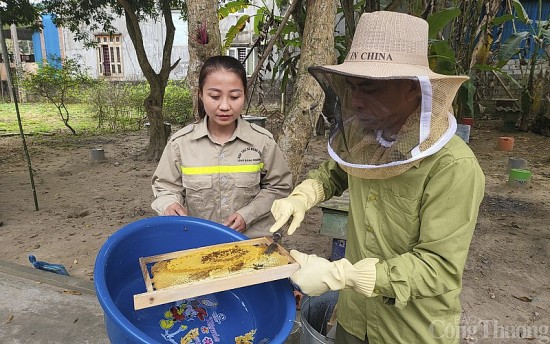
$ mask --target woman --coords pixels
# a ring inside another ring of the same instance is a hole
[[[199,217],[221,223],[252,238],[269,235],[268,229],[275,222],[269,210],[274,200],[285,197],[290,193],[292,185],[292,176],[281,151],[270,133],[262,127],[249,123],[241,118],[241,113],[246,103],[247,91],[246,71],[240,61],[228,56],[213,56],[204,63],[199,76],[198,103],[199,120],[176,132],[170,139],[163,153],[152,179],[152,187],[155,198],[151,207],[161,215],[174,215]]]

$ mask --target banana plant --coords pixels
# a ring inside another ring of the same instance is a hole
[[[497,54],[497,60],[495,65],[481,65],[477,67],[486,70],[491,70],[505,76],[514,86],[520,90],[521,95],[520,104],[522,113],[519,127],[520,131],[527,131],[532,118],[537,115],[541,107],[544,89],[544,79],[549,78],[543,74],[542,64],[538,61],[542,58],[549,59],[543,49],[550,44],[550,24],[548,18],[542,19],[542,7],[543,1],[539,0],[538,7],[538,20],[530,19],[525,9],[519,0],[511,0],[513,10],[493,20],[493,25],[501,25],[507,22],[512,22],[513,33],[499,48]],[[516,56],[519,60],[520,79],[516,80],[507,72],[501,68]],[[516,20],[524,25],[529,29],[524,31],[518,31],[515,24]]]
[[[470,71],[465,71],[457,61],[454,50],[450,43],[450,39],[445,39],[440,33],[461,15],[460,9],[455,7],[450,7],[429,15],[426,19],[429,25],[429,60],[430,68],[436,72],[442,74],[449,75],[470,74],[470,79],[462,84],[458,92],[457,101],[459,116],[464,116],[473,117],[474,111],[474,97],[476,89],[475,84],[475,74]]]
[[[243,31],[247,24],[250,22],[251,18],[254,20],[253,25],[254,31],[256,35],[261,35],[261,30],[263,25],[272,14],[274,9],[269,9],[264,1],[263,6],[255,5],[251,0],[237,0],[235,1],[231,1],[226,3],[218,9],[218,19],[221,21],[231,14],[243,9],[245,9],[251,6],[257,8],[256,13],[252,16],[246,13],[239,16],[239,18],[235,24],[231,26],[225,36],[225,39],[223,43],[223,49],[224,51],[230,48],[234,39],[239,33]]]
[[[244,14],[238,17],[236,24],[232,25],[226,34],[223,46],[222,51],[229,49],[234,39],[245,27],[251,16]],[[218,18],[220,21],[229,16],[229,14],[234,13],[251,5],[249,1],[243,0],[233,1],[227,3],[223,6],[218,9]]]

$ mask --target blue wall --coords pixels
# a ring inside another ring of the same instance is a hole
[[[33,49],[36,63],[41,63],[42,59],[43,59],[41,45],[40,38],[40,34],[39,32],[35,32],[32,36]]]
[[[58,30],[54,24],[52,20],[51,15],[42,15],[43,28],[44,40],[46,56],[43,56],[42,52],[42,48],[40,38],[40,33],[37,32],[33,34],[32,39],[34,49],[35,59],[36,63],[41,63],[45,59],[47,59],[49,63],[52,63],[51,55],[57,56],[58,58],[61,57],[60,45],[59,41]]]
[[[548,21],[550,18],[550,1],[543,1],[542,6],[542,15],[539,19],[539,0],[523,0],[522,4],[529,18],[529,19],[533,21],[533,25],[526,25],[517,20],[514,21],[515,26],[517,32],[524,31],[528,31],[536,34],[538,27],[536,24],[539,21]],[[511,21],[505,23],[502,31],[501,44],[507,41],[510,37],[514,31],[513,26]],[[542,49],[539,53],[539,55],[544,56],[546,55]],[[530,42],[531,47],[530,50],[534,49],[534,42]],[[532,55],[529,53],[526,57],[527,59]],[[534,28],[535,32],[532,32],[532,28]],[[494,34],[497,35],[496,31]],[[524,44],[521,45],[524,47]]]

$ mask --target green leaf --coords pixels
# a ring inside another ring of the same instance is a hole
[[[432,15],[428,16],[427,20],[429,24],[429,38],[436,38],[437,33],[441,30],[447,25],[454,19],[460,15],[461,11],[457,8],[449,8],[436,13]]]
[[[437,40],[431,42],[430,57],[428,58],[436,60],[436,64],[434,67],[434,71],[442,74],[449,75],[454,75],[456,72],[456,63],[455,54],[452,48],[447,41]]]
[[[498,52],[497,56],[499,61],[498,60],[497,66],[501,67],[505,65],[514,55],[518,54],[519,50],[520,50],[520,46],[523,41],[530,33],[526,31],[516,32],[511,35],[507,41],[502,44]]]
[[[260,32],[261,25],[263,24],[264,20],[267,16],[266,15],[267,9],[263,7],[261,8],[259,8],[254,16],[254,34],[259,34]]]
[[[295,47],[297,48],[301,48],[302,46],[302,42],[300,38],[294,38],[296,39],[288,40],[286,42],[288,47],[289,46]]]
[[[246,8],[250,5],[248,0],[237,0],[239,1],[234,1],[226,3],[225,6],[219,8],[218,11],[218,16],[219,20],[221,20],[225,18],[231,13],[235,13],[240,10]]]
[[[290,34],[297,33],[297,28],[295,23],[293,22],[288,21],[284,27],[281,31],[281,37],[283,37]],[[275,34],[277,30],[277,28],[273,28],[270,32],[270,34]]]
[[[519,0],[513,0],[512,3],[518,18],[522,23],[526,24],[530,24],[530,20],[527,13]]]
[[[365,4],[366,0],[361,0],[357,2],[353,7],[355,12],[359,12],[363,7]]]
[[[9,25],[14,24],[18,26],[30,25],[32,29],[36,29],[40,28],[36,24],[38,19],[40,16],[40,9],[39,5],[34,4],[34,1],[22,0],[24,1],[19,0],[15,1],[4,1],[0,2],[0,15],[2,23],[5,27],[7,26],[9,31]]]
[[[458,92],[459,96],[462,100],[462,103],[465,107],[463,115],[468,115],[469,117],[473,117],[475,113],[474,106],[474,97],[476,89],[474,82],[470,79],[463,83],[460,87]]]
[[[218,10],[218,18],[219,20],[223,20],[224,18],[228,17],[229,13],[229,10],[225,7],[220,7]]]
[[[499,17],[495,17],[491,22],[491,26],[500,25],[506,22],[510,21],[514,19],[514,16],[510,14],[506,14]]]
[[[226,34],[225,39],[226,37],[225,42],[222,50],[226,50],[230,48],[234,39],[238,33],[239,33],[245,28],[246,24],[250,17],[250,16],[245,14],[240,17],[235,25],[231,26]]]

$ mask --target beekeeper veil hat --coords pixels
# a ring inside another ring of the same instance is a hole
[[[456,121],[452,112],[452,102],[459,87],[469,77],[437,74],[430,69],[428,63],[428,23],[420,18],[396,12],[379,11],[371,13],[364,13],[360,18],[350,50],[344,62],[336,65],[310,67],[309,71],[319,83],[325,92],[323,112],[333,123],[328,144],[329,155],[349,174],[367,179],[384,179],[399,175],[416,164],[422,159],[437,152],[449,141],[456,131]]]

